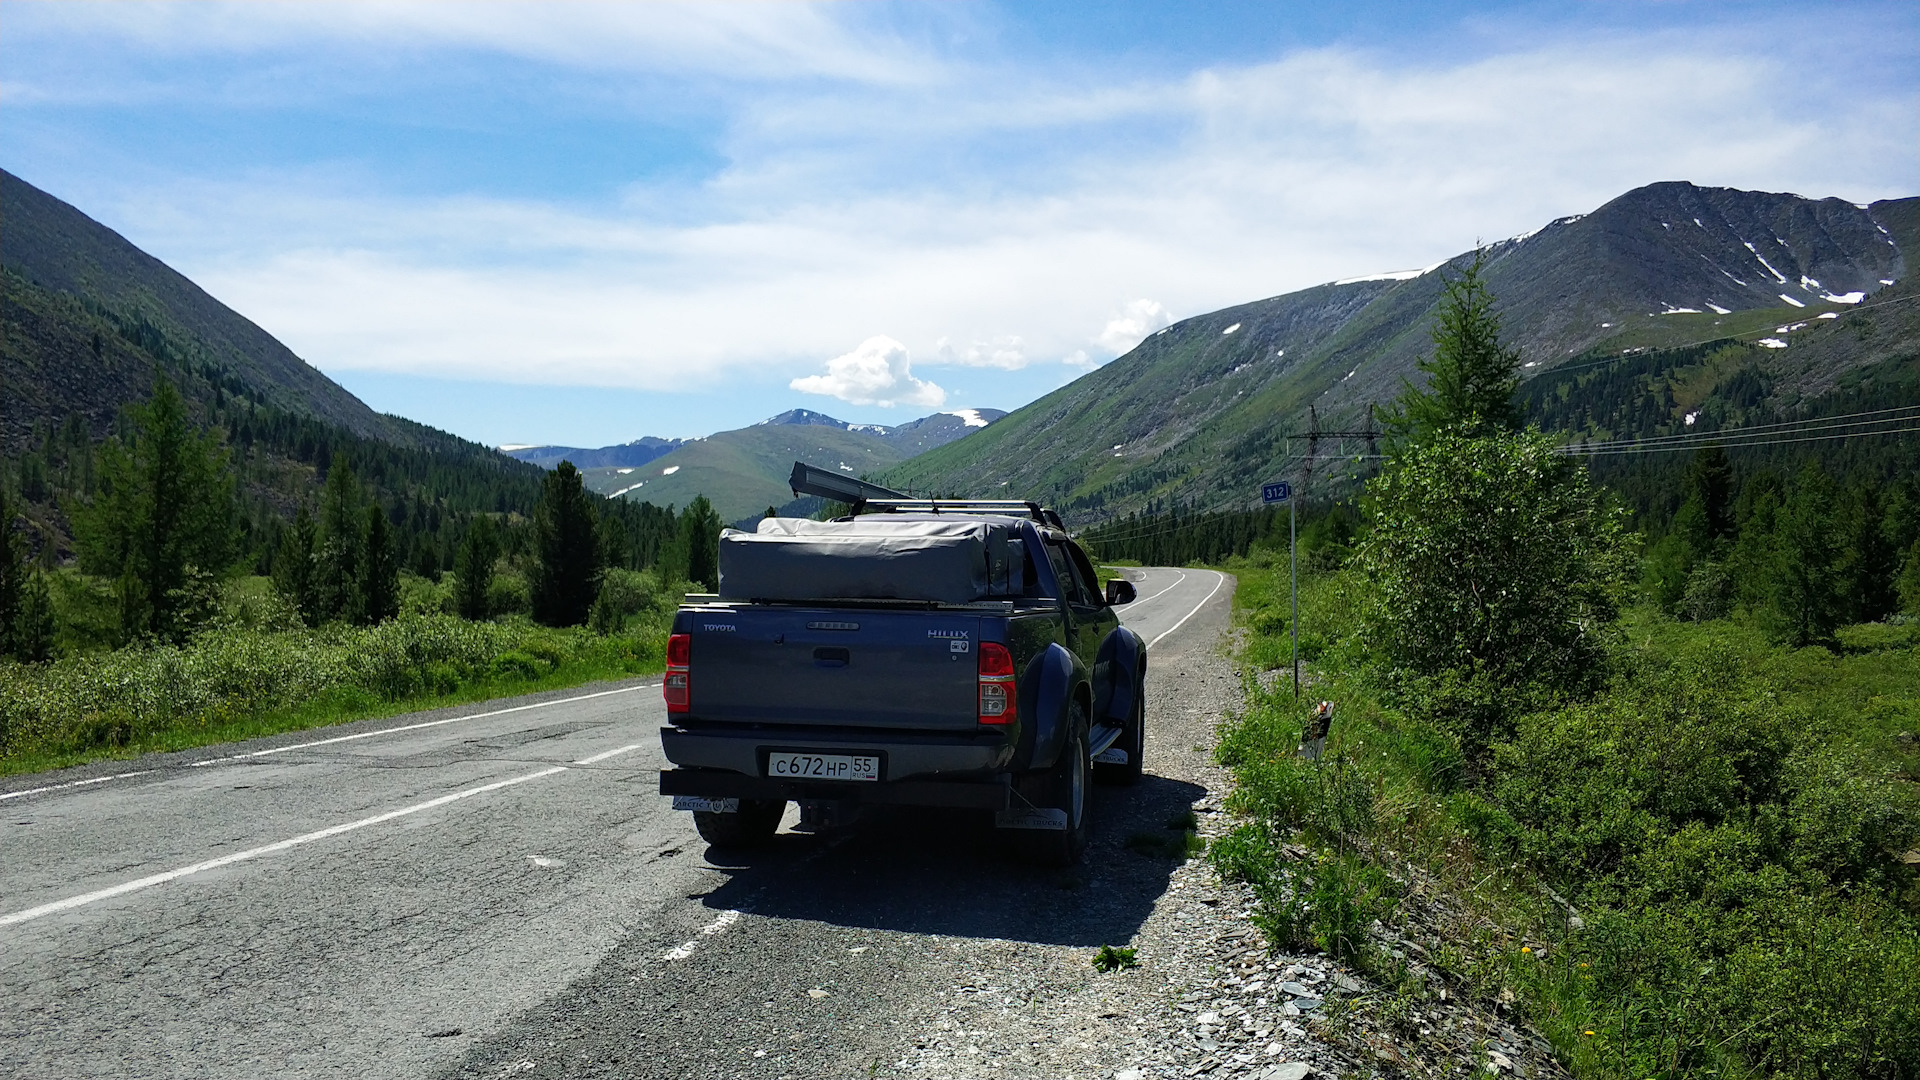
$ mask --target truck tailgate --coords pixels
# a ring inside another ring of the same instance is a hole
[[[698,721],[925,730],[975,730],[978,726],[977,654],[982,618],[976,614],[935,611],[812,608],[757,606],[691,611],[691,702],[688,719]]]

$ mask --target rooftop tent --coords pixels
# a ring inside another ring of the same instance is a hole
[[[1025,585],[1023,544],[1014,535],[1020,524],[1016,519],[991,517],[875,515],[830,522],[788,518],[764,518],[753,533],[729,529],[720,535],[719,596],[728,600],[900,599],[955,603],[1022,595]]]

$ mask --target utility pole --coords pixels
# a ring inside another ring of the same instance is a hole
[[[1299,699],[1301,687],[1298,636],[1297,504],[1310,488],[1313,464],[1318,455],[1318,444],[1321,439],[1365,438],[1371,455],[1375,453],[1376,441],[1381,432],[1375,429],[1373,404],[1368,405],[1367,429],[1357,431],[1323,431],[1319,427],[1316,407],[1309,405],[1309,433],[1286,436],[1290,440],[1308,440],[1308,451],[1304,460],[1301,490],[1297,497],[1286,484],[1268,485],[1262,490],[1268,502],[1284,500],[1289,503],[1290,559],[1292,617],[1292,649],[1294,696]],[[1277,487],[1284,493],[1277,499],[1272,494]]]

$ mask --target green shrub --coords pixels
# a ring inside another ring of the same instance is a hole
[[[70,756],[191,737],[254,718],[286,716],[319,701],[331,702],[304,723],[364,711],[387,703],[454,694],[485,679],[524,681],[546,678],[566,668],[607,673],[648,670],[663,654],[662,631],[650,625],[633,638],[600,639],[580,630],[552,631],[515,623],[474,623],[446,614],[405,614],[375,626],[266,631],[228,622],[181,645],[141,646],[66,658],[40,665],[7,664],[0,674],[0,759],[39,755]]]
[[[489,668],[489,673],[493,678],[501,680],[532,680],[538,678],[545,673],[546,667],[540,660],[522,651],[515,650],[503,653],[493,658]]]
[[[517,571],[504,569],[496,572],[487,590],[487,611],[494,618],[516,614],[525,615],[531,612],[531,589],[526,577]]]

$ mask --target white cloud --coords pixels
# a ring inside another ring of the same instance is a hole
[[[933,59],[898,35],[864,30],[856,18],[817,3],[549,3],[330,2],[220,3],[9,4],[9,33],[29,41],[78,35],[165,56],[300,54],[323,48],[357,54],[458,50],[503,55],[588,71],[654,71],[722,74],[733,81],[820,77],[864,83],[899,84],[925,81]]]
[[[233,168],[221,180],[117,174],[111,164],[93,167],[95,192],[57,190],[208,288],[327,371],[387,370],[449,377],[669,390],[709,387],[742,377],[855,400],[924,404],[946,391],[906,374],[907,353],[950,366],[957,399],[1004,406],[984,380],[1065,374],[1126,351],[1173,318],[1388,267],[1425,264],[1466,250],[1478,236],[1514,235],[1660,178],[1865,199],[1912,193],[1910,98],[1801,79],[1795,60],[1690,35],[1582,39],[1421,66],[1349,49],[1300,50],[1272,61],[1121,82],[1041,65],[967,66],[848,20],[847,9],[789,5],[418,5],[303,8],[245,4],[124,9],[121,5],[11,5],[8,39],[20,41],[17,7],[39,21],[37,42],[55,41],[60,20],[156,51],[293,47],[306,35],[403,60],[416,45],[512,53],[606,77],[604,97],[643,97],[632,71],[692,64],[728,85],[715,99],[718,166],[698,177],[636,180],[614,199],[425,194],[338,160],[303,171]],[[871,387],[860,363],[794,379],[881,325],[897,336]]]
[[[945,404],[946,392],[938,385],[918,379],[911,374],[908,350],[899,342],[884,335],[869,338],[853,351],[828,361],[826,374],[792,379],[790,388],[801,392],[831,396],[856,405],[876,405],[887,409],[901,404],[937,407]]]
[[[988,341],[975,341],[964,347],[955,347],[948,338],[942,338],[937,342],[934,357],[929,363],[998,369],[1012,371],[1026,367],[1030,361],[1023,349],[1025,344],[1018,335],[1007,335]]]
[[[1132,349],[1149,334],[1173,323],[1175,319],[1161,303],[1148,299],[1139,299],[1128,303],[1124,314],[1108,322],[1096,340],[1099,345],[1116,355],[1124,354]]]

